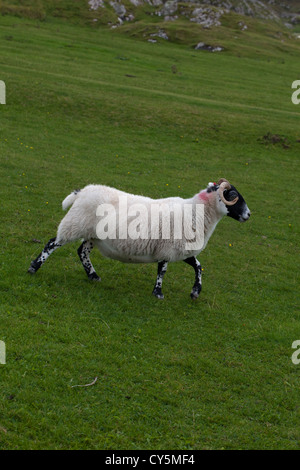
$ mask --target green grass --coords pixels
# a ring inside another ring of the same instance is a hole
[[[222,16],[222,26],[205,29],[181,15],[177,21],[163,21],[159,18],[154,19],[143,11],[140,16],[138,14],[135,22],[127,22],[119,28],[120,32],[136,39],[144,40],[154,38],[150,35],[156,34],[160,30],[165,31],[170,41],[174,43],[185,45],[194,48],[200,41],[212,46],[221,46],[224,50],[229,51],[239,57],[258,57],[267,59],[281,57],[283,53],[293,54],[297,55],[299,48],[299,39],[295,38],[291,30],[286,29],[281,23],[276,23],[269,21],[264,21],[253,18],[231,13]],[[193,4],[185,3],[183,7],[193,11]],[[247,24],[247,30],[242,31],[240,24]],[[165,39],[157,39],[161,42],[165,42]]]
[[[7,83],[7,105],[0,108],[1,202],[1,272],[0,339],[7,344],[7,365],[0,365],[0,449],[299,449],[299,367],[291,363],[292,341],[299,339],[298,266],[298,184],[300,143],[299,108],[291,103],[291,83],[299,77],[299,47],[295,42],[274,54],[273,43],[255,56],[253,50],[239,58],[235,50],[214,54],[197,52],[188,47],[163,42],[155,44],[130,39],[105,29],[90,29],[50,18],[43,22],[6,16],[0,19],[0,79]],[[75,188],[96,182],[153,197],[178,196],[189,197],[220,177],[226,177],[242,192],[253,214],[244,225],[228,218],[220,222],[206,250],[199,257],[204,269],[202,295],[195,303],[189,297],[195,273],[184,262],[170,265],[164,281],[164,302],[150,296],[156,275],[156,265],[126,265],[105,259],[93,251],[92,261],[103,282],[89,283],[76,254],[77,242],[57,251],[34,277],[27,274],[27,267],[55,231],[62,217],[61,201]],[[262,137],[280,134],[285,140],[276,144]],[[90,383],[97,375],[98,381],[92,387],[72,389],[73,385]]]

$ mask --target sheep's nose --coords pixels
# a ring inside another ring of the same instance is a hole
[[[250,218],[251,214],[251,212],[249,210],[247,214],[248,218]]]

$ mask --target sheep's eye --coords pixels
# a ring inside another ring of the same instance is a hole
[[[227,197],[227,200],[231,201],[235,199],[237,196],[238,198],[238,194],[237,192],[233,190],[234,191],[230,191],[228,196],[230,197]]]

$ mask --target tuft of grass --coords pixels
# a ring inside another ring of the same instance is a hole
[[[236,51],[223,54],[196,53],[185,46],[163,42],[155,44],[134,40],[105,29],[94,30],[51,18],[42,23],[35,20],[4,16],[0,25],[1,79],[6,83],[7,105],[0,107],[1,246],[1,271],[0,340],[6,343],[6,365],[0,365],[0,448],[10,449],[299,449],[298,397],[300,368],[291,362],[293,340],[299,339],[297,246],[299,227],[296,176],[299,172],[299,108],[291,103],[291,84],[299,75],[294,44],[274,52],[271,38],[261,54],[238,57]],[[54,233],[62,216],[61,201],[75,188],[96,182],[153,197],[176,196],[189,197],[220,177],[227,177],[242,192],[253,214],[245,225],[228,218],[221,222],[200,259],[203,267],[203,291],[197,303],[188,298],[195,273],[183,263],[171,264],[164,280],[165,301],[161,302],[150,296],[157,271],[155,265],[124,265],[92,253],[92,260],[103,282],[89,283],[75,252],[80,241],[57,250],[34,277],[26,273],[30,262]],[[288,149],[271,138],[277,135],[287,140]],[[91,387],[71,387],[92,382],[98,376],[97,382]]]
[[[35,19],[40,20],[45,20],[46,16],[46,12],[43,5],[41,0],[29,1],[22,0],[18,1],[1,2],[0,7],[0,13],[3,15],[11,15],[23,18]]]

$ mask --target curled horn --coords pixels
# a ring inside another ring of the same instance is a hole
[[[221,178],[218,183],[220,185],[219,190],[219,194],[221,199],[224,203],[225,205],[230,206],[236,204],[238,200],[238,197],[231,201],[227,201],[224,196],[224,190],[229,190],[231,187],[230,183],[225,179],[223,178]]]

